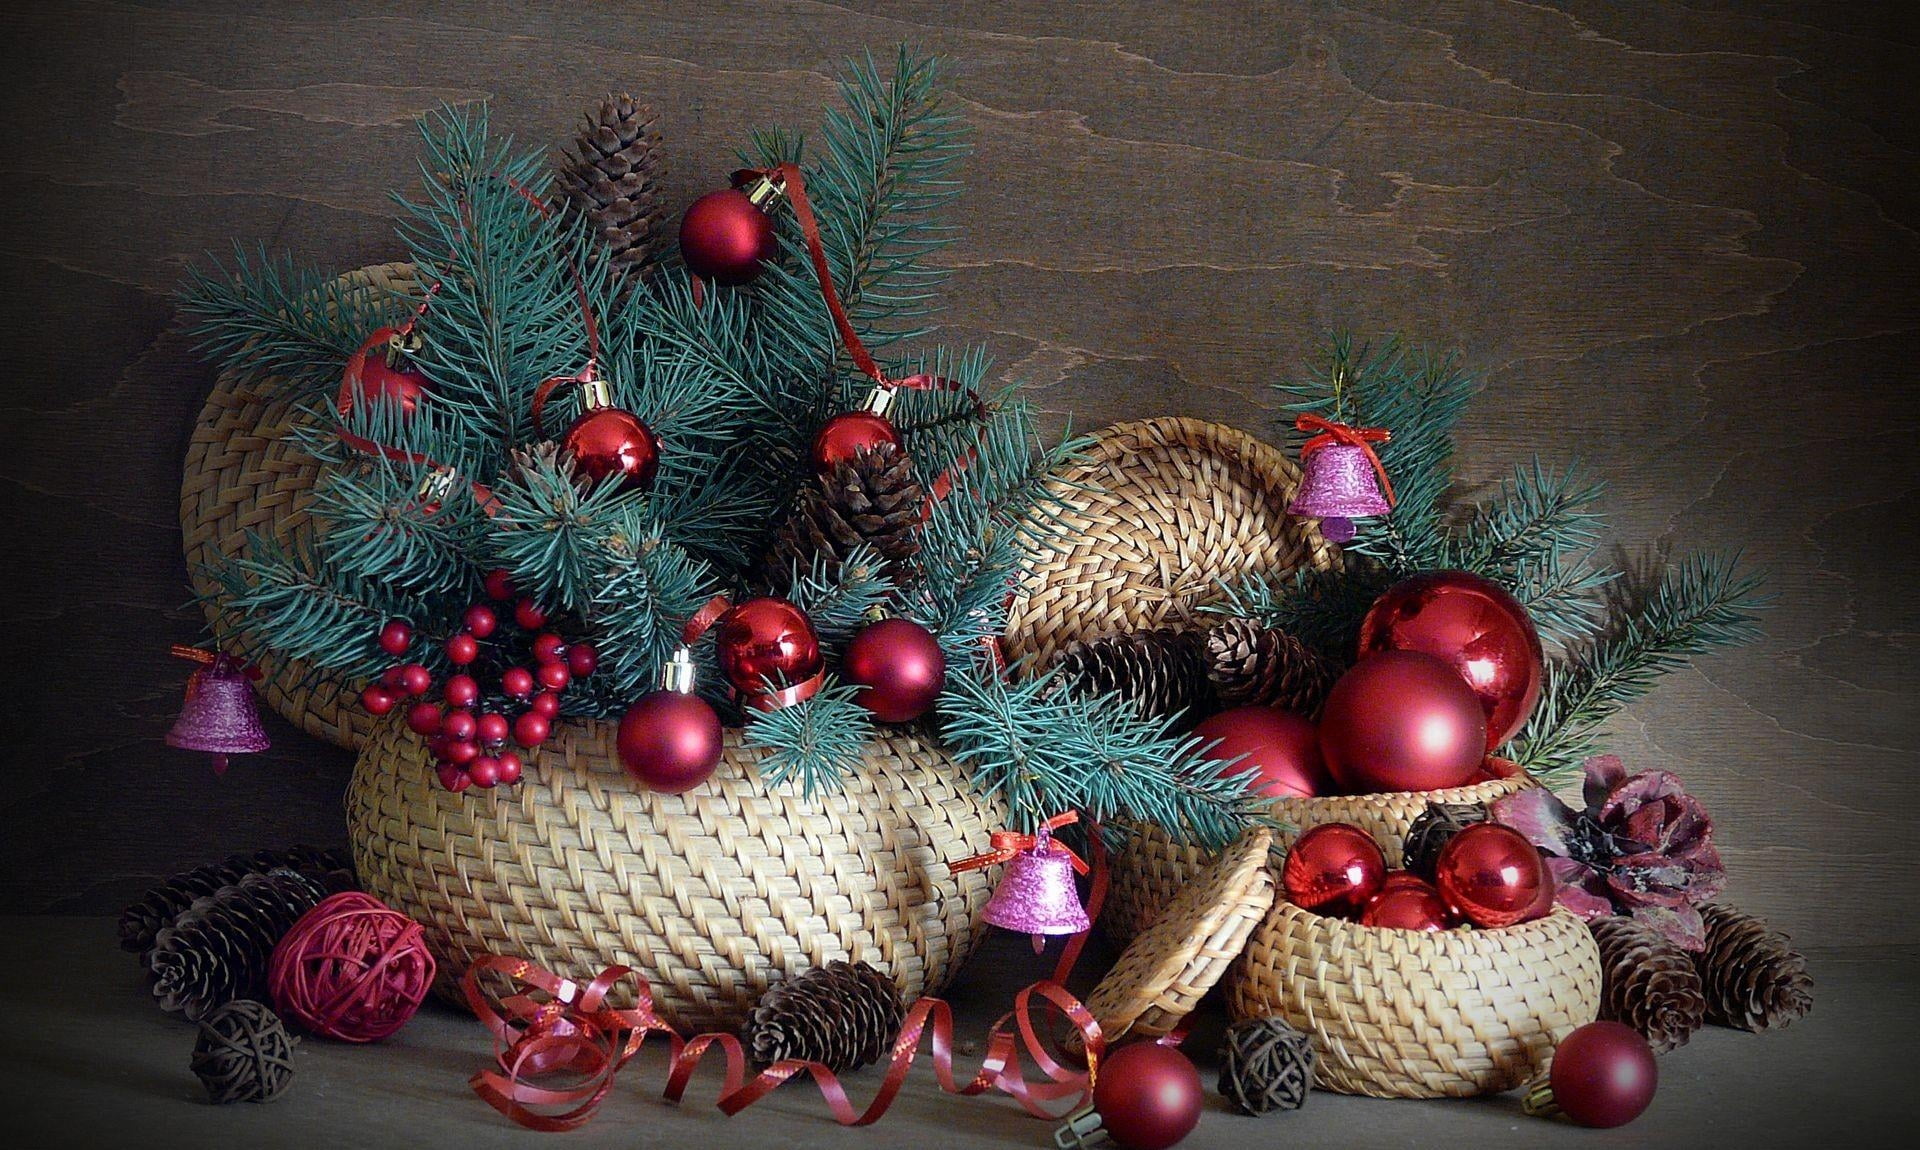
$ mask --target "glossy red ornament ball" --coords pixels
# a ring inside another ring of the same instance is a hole
[[[1320,745],[1328,771],[1341,788],[1350,793],[1407,792],[1459,787],[1478,770],[1486,752],[1486,720],[1478,698],[1447,662],[1426,653],[1394,650],[1376,654],[1355,665],[1340,678],[1327,697],[1319,725]]]
[[[449,637],[445,644],[445,652],[449,661],[457,666],[467,666],[477,659],[479,652],[479,643],[472,634],[461,632]]]
[[[480,693],[478,683],[471,675],[457,674],[449,677],[443,689],[443,697],[449,706],[463,708],[472,706],[478,699]]]
[[[858,410],[835,415],[821,427],[811,444],[810,457],[815,470],[824,473],[841,463],[850,461],[860,454],[883,445],[900,446],[901,441],[897,428],[885,417],[872,411]]]
[[[498,624],[498,618],[494,610],[484,604],[474,604],[466,609],[463,615],[463,627],[476,639],[485,639],[492,635]]]
[[[1432,885],[1405,871],[1394,871],[1388,875],[1380,890],[1369,899],[1362,910],[1360,921],[1364,926],[1434,932],[1450,930],[1456,923],[1449,904]]]
[[[773,221],[768,213],[752,202],[747,193],[734,187],[708,193],[692,203],[684,215],[678,232],[682,260],[692,273],[724,285],[743,285],[757,278],[763,263],[777,258],[778,248]]]
[[[1544,656],[1537,629],[1522,605],[1500,585],[1485,577],[1462,571],[1438,571],[1415,576],[1393,586],[1374,603],[1363,622],[1358,651],[1361,659],[1386,650],[1415,650],[1435,656],[1451,664],[1479,698],[1487,723],[1486,750],[1496,749],[1518,732],[1537,703],[1544,677]]]
[[[843,680],[860,687],[855,699],[882,722],[897,723],[918,718],[932,708],[943,687],[946,663],[937,638],[926,628],[903,618],[889,618],[868,625],[849,643],[842,657],[840,672]]]
[[[1501,928],[1541,917],[1552,906],[1553,877],[1541,852],[1519,832],[1497,823],[1480,823],[1457,832],[1441,850],[1435,861],[1435,884],[1443,898],[1467,920],[1482,928]]]
[[[514,610],[514,620],[522,629],[532,631],[545,626],[548,620],[548,615],[545,609],[530,598],[523,597],[517,601]]]
[[[1249,789],[1273,798],[1306,798],[1333,793],[1334,788],[1323,761],[1315,725],[1304,717],[1272,707],[1255,705],[1236,708],[1209,717],[1195,727],[1193,734],[1204,742],[1219,741],[1202,753],[1211,760],[1240,759],[1230,772],[1255,772]]]
[[[510,725],[505,716],[495,712],[484,712],[476,719],[476,736],[484,745],[493,746],[504,742],[510,736]]]
[[[543,690],[531,700],[530,708],[533,712],[551,720],[559,713],[561,702],[561,694],[555,690]]]
[[[537,746],[546,740],[551,732],[551,723],[547,717],[533,711],[529,711],[520,715],[514,722],[514,738],[522,747],[531,748]]]
[[[532,694],[535,685],[532,672],[523,667],[511,667],[501,674],[501,689],[507,695],[516,698],[524,698]]]
[[[725,612],[714,626],[717,659],[722,673],[735,689],[749,696],[763,694],[770,679],[776,689],[802,683],[822,671],[822,659],[818,640],[809,618],[798,606],[782,598],[763,597],[746,600]]]
[[[391,327],[376,329],[347,362],[336,397],[336,408],[343,417],[349,415],[367,400],[395,405],[403,416],[412,416],[428,387],[428,379],[403,357],[390,358],[389,350],[398,331]]]
[[[423,736],[431,737],[439,733],[441,718],[440,706],[430,702],[420,702],[412,705],[406,713],[406,723],[411,730]]]
[[[474,738],[477,732],[477,721],[470,711],[463,710],[451,710],[444,715],[441,722],[441,731],[453,740],[469,740]]]
[[[504,751],[495,757],[498,765],[498,784],[510,786],[516,784],[523,775],[523,762],[515,752]]]
[[[596,649],[591,643],[581,642],[567,646],[565,654],[567,665],[576,678],[590,677],[597,669],[599,657]]]
[[[606,406],[589,409],[576,418],[563,434],[559,444],[562,454],[570,456],[576,472],[597,483],[612,476],[624,490],[643,491],[651,488],[659,467],[659,443],[653,432],[633,413],[617,407]]]
[[[571,682],[571,673],[566,662],[540,662],[534,673],[536,681],[548,689],[557,691],[565,688]]]
[[[390,655],[397,656],[404,655],[412,642],[412,631],[410,625],[403,620],[393,619],[384,624],[379,634],[378,643],[382,650]]]
[[[399,673],[399,685],[410,696],[421,696],[431,689],[433,681],[432,673],[423,665],[415,663],[401,667]]]
[[[1367,832],[1350,824],[1336,823],[1315,826],[1301,835],[1288,850],[1282,870],[1282,884],[1288,899],[1297,905],[1327,916],[1351,917],[1360,913],[1369,899],[1382,888],[1388,871],[1383,851]]]
[[[564,640],[556,633],[546,632],[537,636],[531,646],[536,659],[541,662],[557,661],[564,658],[565,652]]]
[[[1101,1062],[1091,1101],[1107,1134],[1125,1150],[1163,1150],[1180,1142],[1197,1126],[1204,1104],[1204,1091],[1198,1071],[1187,1056],[1174,1047],[1152,1042],[1134,1042],[1113,1051]]]
[[[466,770],[473,785],[482,788],[491,788],[499,782],[499,763],[497,758],[483,755],[473,760]]]
[[[1554,1102],[1572,1121],[1586,1127],[1609,1128],[1629,1123],[1646,1110],[1658,1087],[1657,1061],[1646,1039],[1626,1024],[1602,1020],[1579,1027],[1562,1040],[1555,1052],[1549,1074]]]
[[[489,598],[502,602],[514,600],[516,594],[510,573],[503,569],[493,569],[484,576],[484,588]]]
[[[616,745],[622,764],[632,777],[651,790],[672,794],[682,793],[707,780],[720,761],[724,744],[721,724],[712,707],[696,695],[663,689],[645,694],[629,708],[619,723]]]
[[[363,690],[360,697],[362,705],[370,714],[377,716],[388,715],[398,703],[398,696],[391,690],[381,685],[372,685]]]

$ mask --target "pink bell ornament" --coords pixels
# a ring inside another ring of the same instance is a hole
[[[1395,500],[1391,482],[1371,444],[1388,442],[1391,434],[1384,428],[1354,428],[1305,413],[1295,421],[1297,430],[1320,433],[1307,440],[1301,450],[1303,477],[1299,492],[1286,509],[1290,514],[1320,519],[1322,534],[1330,543],[1344,543],[1355,537],[1353,519],[1380,516],[1391,510]]]
[[[1075,935],[1091,929],[1091,922],[1079,898],[1074,875],[1088,873],[1088,865],[1072,849],[1052,838],[1052,831],[1078,821],[1077,812],[1070,811],[1044,822],[1033,835],[1002,831],[991,835],[992,851],[952,864],[955,873],[1005,862],[1008,866],[981,916],[984,922],[1031,935],[1036,953],[1044,948],[1046,936]]]
[[[169,746],[212,754],[216,775],[227,770],[227,755],[264,752],[271,744],[260,723],[247,668],[227,654],[175,645],[173,655],[201,664],[190,676],[181,713],[164,739]]]

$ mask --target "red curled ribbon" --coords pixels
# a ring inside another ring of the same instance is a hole
[[[1050,831],[1078,822],[1078,811],[1068,811],[1041,823],[1042,834],[1030,834],[1006,831],[994,832],[990,837],[991,851],[955,862],[950,868],[955,874],[1009,861],[1019,854],[1045,845],[1050,852],[1067,856],[1077,874],[1086,875],[1090,869],[1088,863],[1069,847],[1051,836]]]
[[[1035,1117],[1059,1119],[1045,1104],[1071,1098],[1070,1111],[1089,1100],[1107,1044],[1097,1020],[1063,985],[1087,935],[1072,938],[1052,977],[1021,989],[1011,1010],[991,1026],[980,1068],[963,1085],[955,1075],[953,1021],[950,1005],[932,996],[918,1000],[907,1013],[880,1087],[865,1109],[857,1111],[837,1076],[821,1064],[796,1060],[777,1062],[749,1080],[744,1049],[732,1034],[708,1033],[685,1040],[655,1012],[648,982],[629,968],[613,965],[584,986],[523,960],[487,955],[473,964],[461,980],[466,1001],[495,1039],[495,1066],[475,1073],[469,1083],[482,1099],[521,1126],[544,1131],[571,1130],[588,1122],[609,1093],[620,1069],[640,1050],[649,1034],[662,1033],[669,1043],[670,1070],[662,1097],[680,1102],[703,1058],[717,1047],[725,1057],[725,1074],[716,1107],[731,1117],[803,1072],[811,1076],[835,1120],[846,1127],[877,1123],[898,1095],[925,1039],[940,1089],[963,1097],[1003,1091]],[[1085,1070],[1065,1065],[1050,1053],[1035,1012],[1051,1008],[1071,1022],[1082,1038]],[[1094,859],[1088,913],[1096,916],[1106,890],[1105,855],[1097,829],[1090,837]],[[496,1004],[481,990],[481,975],[491,970],[519,985]],[[637,1005],[626,1011],[606,1006],[608,991],[632,975]],[[1029,1083],[1021,1066],[1023,1053],[1046,1080]],[[540,1085],[539,1079],[565,1075],[558,1086]],[[1051,821],[1064,826],[1078,816]]]
[[[1317,451],[1338,444],[1343,444],[1360,448],[1370,462],[1376,473],[1389,506],[1396,504],[1396,496],[1386,469],[1371,444],[1390,442],[1391,432],[1384,428],[1358,428],[1328,420],[1314,414],[1301,414],[1296,418],[1295,429],[1305,432],[1319,432],[1302,445],[1301,452],[1303,460]]]
[[[265,673],[257,666],[221,652],[174,643],[169,650],[171,656],[199,664],[203,667],[212,667],[221,662],[225,661],[243,672],[250,681],[261,681]],[[198,672],[189,681],[188,693],[190,698],[198,683]]]

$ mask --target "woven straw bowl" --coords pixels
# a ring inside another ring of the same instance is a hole
[[[1561,1038],[1597,1016],[1602,980],[1598,951],[1583,921],[1559,908],[1537,921],[1499,930],[1459,930],[1436,934],[1370,927],[1314,914],[1281,899],[1262,922],[1229,978],[1229,1008],[1236,1019],[1278,1014],[1311,1037],[1317,1057],[1317,1085],[1339,1092],[1384,1097],[1456,1097],[1503,1091],[1521,1085],[1544,1067]]]
[[[613,750],[617,723],[592,721],[561,724],[517,787],[454,794],[439,786],[425,745],[400,723],[382,723],[361,751],[346,798],[355,864],[363,888],[421,923],[440,969],[440,991],[457,996],[456,983],[474,959],[492,952],[524,958],[581,981],[616,963],[645,975],[662,1016],[687,1030],[736,1029],[769,984],[837,959],[868,961],[894,978],[908,1000],[943,989],[973,949],[995,870],[952,873],[951,864],[987,849],[990,830],[1004,824],[1004,811],[984,801],[942,751],[909,733],[885,732],[839,791],[811,799],[762,783],[752,752],[729,730],[723,762],[709,781],[681,796],[643,791],[626,776]]]
[[[290,388],[269,399],[223,372],[203,408],[185,458],[180,507],[184,549],[194,592],[203,598],[208,616],[223,636],[239,628],[234,620],[220,620],[221,611],[208,596],[216,588],[201,569],[222,559],[242,555],[250,532],[288,544],[304,543],[312,532],[309,508],[320,465],[285,437],[304,417]],[[258,686],[268,705],[300,729],[327,742],[349,748],[361,745],[371,728],[371,719],[358,705],[350,684],[300,662],[265,652],[255,658],[264,675]],[[372,292],[411,295],[416,285],[410,264],[389,264],[352,271],[343,280]]]

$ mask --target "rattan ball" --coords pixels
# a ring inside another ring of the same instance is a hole
[[[400,1029],[415,1013],[432,986],[436,967],[419,924],[363,892],[343,892],[321,902],[301,918],[276,946],[270,963],[269,990],[275,1007],[297,1024],[316,1033],[344,1041],[362,1043],[385,1038]]]
[[[1295,1110],[1303,1106],[1313,1082],[1315,1058],[1309,1038],[1278,1016],[1264,1016],[1238,1022],[1226,1031],[1218,1089],[1231,1105],[1246,1114],[1261,1115],[1280,1110]]]
[[[205,1086],[213,1104],[271,1101],[289,1085],[293,1075],[291,1056],[297,1040],[289,1035],[278,1015],[261,1002],[239,998],[217,1008],[202,1018],[189,1065]]]

